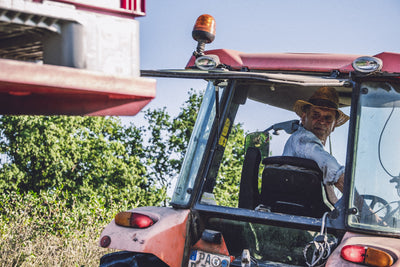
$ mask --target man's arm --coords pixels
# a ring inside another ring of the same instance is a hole
[[[372,220],[374,223],[379,224],[386,225],[386,223],[382,221],[382,220],[369,206],[356,190],[355,191],[355,200],[354,205],[358,208],[359,212],[362,212],[364,206],[367,209],[363,211],[367,213],[368,214],[364,214],[364,216],[369,216]],[[334,185],[343,193],[344,183],[344,174],[342,174]]]
[[[344,172],[339,178],[337,182],[334,184],[336,188],[337,187],[339,190],[339,191],[343,193],[344,183]]]

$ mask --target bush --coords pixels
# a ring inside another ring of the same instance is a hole
[[[145,116],[149,127],[123,126],[118,118],[112,117],[20,116],[0,116],[0,266],[98,266],[101,255],[111,252],[97,246],[101,231],[113,218],[117,212],[140,206],[167,205],[167,191],[172,179],[178,174],[200,104],[202,97],[191,90],[189,96],[177,117],[173,118],[163,109],[146,111]]]
[[[106,201],[121,201],[125,199],[132,199],[146,205],[155,205],[164,200],[165,189],[157,187],[157,181],[151,182],[145,166],[138,155],[129,153],[143,149],[137,134],[133,136],[128,134],[137,130],[134,126],[129,130],[123,127],[119,119],[114,117],[109,118],[99,117],[35,116],[2,116],[0,120],[0,152],[2,156],[0,172],[0,192],[13,191],[17,190],[23,192],[46,190],[53,188],[63,188],[77,195],[83,200],[87,200],[94,194],[103,196]],[[134,144],[128,144],[129,138],[134,139]],[[131,146],[134,146],[136,150],[132,151]]]
[[[51,191],[42,191],[38,194],[32,192],[21,194],[17,192],[5,193],[0,194],[0,266],[98,266],[100,257],[104,254],[111,252],[98,246],[98,241],[101,231],[113,218],[118,211],[130,209],[134,205],[126,201],[122,203],[111,203],[108,207],[104,205],[106,201],[100,197],[92,196],[88,202],[77,201],[77,197],[59,189]]]

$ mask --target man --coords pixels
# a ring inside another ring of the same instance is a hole
[[[339,98],[335,89],[331,87],[321,87],[310,97],[309,101],[297,100],[293,109],[301,119],[301,125],[297,131],[292,134],[285,145],[283,155],[305,158],[314,160],[322,171],[323,175],[323,181],[325,185],[327,196],[331,203],[335,204],[338,200],[333,190],[332,185],[336,186],[343,193],[344,179],[344,166],[340,165],[335,158],[324,149],[327,138],[335,128],[341,126],[349,120],[348,116],[338,109],[339,105]],[[356,208],[365,210],[361,213],[365,216],[360,220],[386,225],[378,215],[372,211],[359,194],[355,190]]]
[[[316,162],[323,173],[323,181],[327,188],[329,198],[334,204],[337,200],[333,194],[331,185],[335,185],[343,193],[344,175],[344,166],[340,165],[335,158],[324,149],[325,144],[328,136],[334,131],[335,127],[339,127],[348,121],[349,117],[339,110],[339,98],[335,89],[331,87],[321,87],[314,93],[308,101],[298,100],[294,106],[294,110],[301,119],[301,125],[297,131],[290,136],[284,148],[283,155],[312,159]]]

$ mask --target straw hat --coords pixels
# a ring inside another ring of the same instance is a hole
[[[332,87],[321,87],[310,97],[309,101],[297,100],[294,105],[293,109],[297,115],[301,117],[303,112],[303,108],[308,105],[313,106],[326,108],[331,109],[336,111],[338,115],[336,119],[336,127],[341,126],[349,120],[349,116],[348,116],[338,109],[339,107],[339,99],[337,91]]]

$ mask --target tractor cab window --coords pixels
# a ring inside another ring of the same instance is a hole
[[[400,234],[400,180],[399,176],[400,170],[400,156],[398,152],[400,148],[400,122],[400,85],[394,83],[370,82],[362,84],[360,92],[354,148],[353,173],[350,207],[355,212],[348,216],[348,224],[353,227],[372,230],[396,232]]]
[[[182,165],[180,176],[177,182],[172,198],[172,205],[181,206],[187,205],[192,195],[193,189],[198,173],[201,172],[201,166],[206,153],[208,153],[207,148],[210,145],[208,140],[212,131],[212,127],[216,118],[216,94],[216,86],[211,82],[209,82],[203,98],[202,104],[198,114],[197,118],[188,147],[184,161]],[[222,88],[218,88],[218,92],[223,91]]]
[[[292,110],[293,104],[297,99],[306,98],[303,94],[305,89],[300,87],[284,85],[271,87],[267,84],[240,84],[236,86],[230,103],[225,111],[225,116],[221,116],[220,128],[215,151],[207,172],[204,176],[205,183],[199,200],[201,204],[207,204],[235,208],[241,208],[266,212],[273,212],[317,218],[321,218],[325,212],[333,209],[333,203],[329,199],[326,191],[322,184],[322,173],[314,161],[300,158],[281,157],[287,139],[299,126],[299,118]],[[347,132],[341,131],[342,137],[336,147],[346,148]],[[318,87],[306,89],[312,94]],[[339,192],[333,192],[336,198],[340,198]],[[274,107],[278,105],[285,108]]]
[[[322,174],[315,162],[306,159],[282,157],[283,149],[288,138],[299,126],[298,116],[290,109],[298,96],[292,96],[293,101],[287,103],[285,109],[272,106],[276,102],[288,100],[286,92],[299,92],[302,88],[291,86],[274,87],[275,92],[266,84],[255,84],[247,83],[242,86],[239,84],[234,87],[227,87],[227,107],[221,108],[220,127],[214,140],[213,154],[205,166],[205,173],[201,176],[204,182],[196,207],[203,212],[210,212],[204,222],[204,228],[221,232],[231,254],[240,256],[244,249],[248,249],[252,257],[258,261],[267,262],[279,262],[299,266],[305,266],[304,251],[307,244],[315,238],[318,233],[312,226],[296,227],[289,224],[295,221],[292,214],[316,223],[323,218],[324,214],[334,208],[327,199],[322,182]],[[278,224],[257,221],[256,217],[261,218],[268,216],[285,216],[289,222]],[[336,233],[332,233],[329,240],[336,240]],[[344,149],[347,143],[337,144]],[[308,88],[311,93],[318,88]],[[277,98],[277,94],[282,94],[282,98]]]

